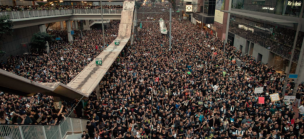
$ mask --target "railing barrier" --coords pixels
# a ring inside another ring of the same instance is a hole
[[[49,16],[64,15],[81,14],[101,14],[101,10],[99,9],[66,9],[62,10],[42,10],[24,11],[18,11],[0,12],[0,15],[7,15],[11,18],[9,19],[19,19],[35,17],[42,17]],[[102,13],[107,14],[116,14],[121,12],[123,10],[121,9],[101,9],[103,10]]]
[[[66,133],[70,133],[74,134],[75,132],[80,133],[86,128],[86,124],[88,120],[81,119],[75,118],[70,118],[68,117],[58,125],[53,125],[55,126],[49,125],[0,125],[0,138],[11,139],[35,139],[33,138],[42,139],[62,139],[68,134]]]

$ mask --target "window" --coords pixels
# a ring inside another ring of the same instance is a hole
[[[209,16],[213,16],[215,11],[215,0],[206,0],[204,3],[204,13],[208,15]]]

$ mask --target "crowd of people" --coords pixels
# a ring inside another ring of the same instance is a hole
[[[161,13],[159,9],[145,7],[137,11],[146,13],[136,15],[142,22],[142,27],[137,29],[134,46],[127,45],[99,84],[101,93],[93,92],[88,99],[75,107],[75,113],[78,118],[89,118],[86,128],[82,135],[82,139],[106,139],[110,138],[125,139],[151,139],[197,139],[201,138],[224,139],[284,139],[304,139],[304,121],[302,113],[298,112],[298,107],[303,104],[303,96],[304,86],[300,84],[299,88],[294,88],[294,82],[288,82],[286,95],[291,95],[292,91],[296,90],[297,103],[291,104],[283,102],[282,88],[285,81],[284,76],[276,72],[273,68],[258,62],[251,56],[244,56],[233,46],[226,46],[224,54],[222,41],[215,37],[203,33],[188,21],[179,21],[177,16],[173,14],[172,25],[172,49],[169,50],[169,43],[168,36],[160,33],[159,25],[157,21],[161,18],[168,22],[170,14],[156,14],[151,12],[157,12]],[[51,53],[33,57],[25,56],[10,57],[6,64],[2,64],[1,68],[27,78],[43,82],[53,82],[58,81],[67,83],[91,60],[101,51],[102,41],[101,30],[86,31],[83,39],[77,37],[73,43],[57,42],[51,45]],[[2,118],[12,124],[45,124],[52,125],[65,118],[71,110],[74,103],[65,104],[58,110],[53,110],[53,97],[38,94],[32,97],[20,97],[4,93],[0,94]],[[108,44],[115,38],[118,30],[118,23],[114,22],[112,28],[106,31]],[[270,95],[278,92],[280,100],[275,102],[271,101]],[[263,87],[263,93],[255,93],[256,87]],[[243,62],[240,66],[235,63],[236,58]],[[259,97],[265,98],[261,103]]]
[[[38,10],[55,10],[72,9],[100,9],[100,6],[90,5],[85,5],[87,6],[81,5],[70,6],[62,5],[57,5],[53,6],[49,5],[42,6],[38,5],[27,6],[19,5],[21,6],[16,6],[0,5],[0,12],[18,11]],[[103,5],[103,9],[120,9],[124,6],[118,5]]]
[[[5,62],[0,63],[0,68],[7,71],[37,82],[60,82],[66,84],[70,81],[92,60],[115,39],[118,32],[118,22],[114,21],[110,23],[112,25],[105,32],[105,44],[103,44],[102,35],[102,30],[93,30],[83,31],[83,36],[81,39],[80,33],[74,35],[74,41],[70,44],[65,38],[66,32],[62,31],[55,31],[50,33],[55,35],[54,36],[58,37],[58,34],[62,34],[62,41],[57,41],[50,43],[50,53],[44,53],[41,55],[30,55],[12,56]]]
[[[66,84],[76,76],[87,64],[113,41],[118,31],[119,21],[112,21],[110,26],[105,32],[105,39],[106,45],[103,45],[102,38],[102,30],[93,30],[83,31],[83,37],[80,36],[80,32],[76,30],[76,35],[74,35],[74,42],[70,44],[67,40],[67,31],[55,31],[55,30],[48,32],[56,37],[60,37],[61,41],[56,41],[50,44],[50,53],[47,54],[46,52],[41,55],[35,54],[11,57],[5,62],[0,62],[0,68],[32,80],[38,82],[61,82]],[[36,94],[31,97],[27,97],[1,92],[0,95],[0,124],[23,124],[28,125],[32,124],[47,125],[54,125],[58,124],[65,119],[65,117],[69,115],[72,110],[77,103],[73,101],[65,101],[61,104],[57,106],[55,105],[53,97],[40,94],[41,93]]]
[[[76,103],[72,101],[73,102],[62,102],[61,107],[59,103],[54,103],[54,97],[50,96],[43,95],[39,93],[34,95],[31,97],[22,97],[18,95],[11,94],[0,92],[0,101],[1,105],[0,114],[0,124],[15,125],[56,125],[61,123],[70,114],[72,109]]]
[[[298,100],[295,105],[283,102],[282,89],[284,82],[284,77],[268,66],[256,61],[253,57],[240,55],[242,53],[232,46],[225,47],[226,54],[222,52],[224,43],[213,36],[208,37],[188,21],[179,22],[177,18],[172,19],[172,49],[169,50],[168,37],[160,34],[158,22],[143,22],[142,27],[139,31],[134,46],[128,46],[100,83],[101,94],[93,93],[84,107],[84,114],[80,113],[81,107],[76,108],[77,117],[88,117],[87,130],[83,134],[83,139],[94,138],[141,139],[179,139],[183,138],[190,139],[208,138],[217,139],[237,139],[241,138],[248,139],[304,139],[304,121],[302,115],[297,112],[297,107],[304,103]],[[143,21],[148,17],[153,17],[156,21],[160,18],[168,20],[167,14],[138,14],[137,16]],[[303,85],[299,85],[296,96],[297,100],[303,99]],[[279,93],[280,101],[271,102],[270,94]],[[286,94],[290,96],[295,84],[289,81]],[[255,93],[255,87],[263,87],[263,93]],[[233,59],[239,59],[243,62],[239,67]],[[156,10],[145,8],[146,13]],[[259,102],[259,97],[263,97],[265,101]]]
[[[250,25],[250,22],[246,23],[247,22],[243,23],[244,20],[240,20],[239,21],[237,17],[232,18],[234,19],[229,28],[229,31],[244,38],[260,45],[266,48],[279,55],[289,59],[291,55],[293,44],[295,33],[297,31],[290,29],[285,29],[281,27],[269,26],[268,26],[263,27],[268,29],[272,28],[273,32],[269,32],[270,30],[264,31],[266,30],[259,29],[252,26],[248,26],[248,27],[252,27],[254,28],[254,32],[250,31],[251,30],[246,30],[239,28],[238,24],[249,25]],[[295,54],[293,60],[297,62],[299,58],[302,41],[302,39],[304,35],[302,32],[299,32],[298,40],[297,40]]]

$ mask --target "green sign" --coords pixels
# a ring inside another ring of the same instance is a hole
[[[118,45],[121,43],[119,41],[114,41],[116,42],[113,44]]]
[[[96,66],[102,66],[102,59],[100,59],[96,58]]]

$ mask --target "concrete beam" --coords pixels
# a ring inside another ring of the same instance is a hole
[[[61,30],[64,30],[64,25],[62,20],[60,23],[60,26]]]
[[[36,18],[30,18],[20,19],[16,19],[12,20],[14,25],[13,28],[14,29],[22,28],[26,27],[33,26],[50,23],[57,22],[59,22],[69,20],[99,20],[101,19],[100,14],[89,14],[91,15],[86,14],[82,14],[80,15],[74,15],[56,16],[52,16]],[[120,14],[105,14],[104,17],[105,20],[120,20],[121,16]]]
[[[80,14],[76,15],[71,15],[73,16],[69,19],[72,20],[101,20],[101,16],[100,14],[90,15],[83,14]],[[119,20],[121,19],[121,15],[119,14],[110,14],[106,15],[106,14],[103,16],[104,20]]]
[[[13,29],[23,28],[26,27],[39,25],[44,24],[55,22],[66,21],[64,20],[69,20],[70,16],[58,16],[60,17],[46,18],[41,18],[29,20],[13,21],[14,27],[13,25]]]
[[[67,19],[66,24],[68,36],[68,41],[71,42],[73,41],[73,37],[71,33],[71,22],[72,21],[68,20]]]
[[[74,23],[75,30],[78,30],[78,20],[75,20]]]
[[[44,24],[40,25],[39,26],[40,32],[46,32],[46,25]]]

